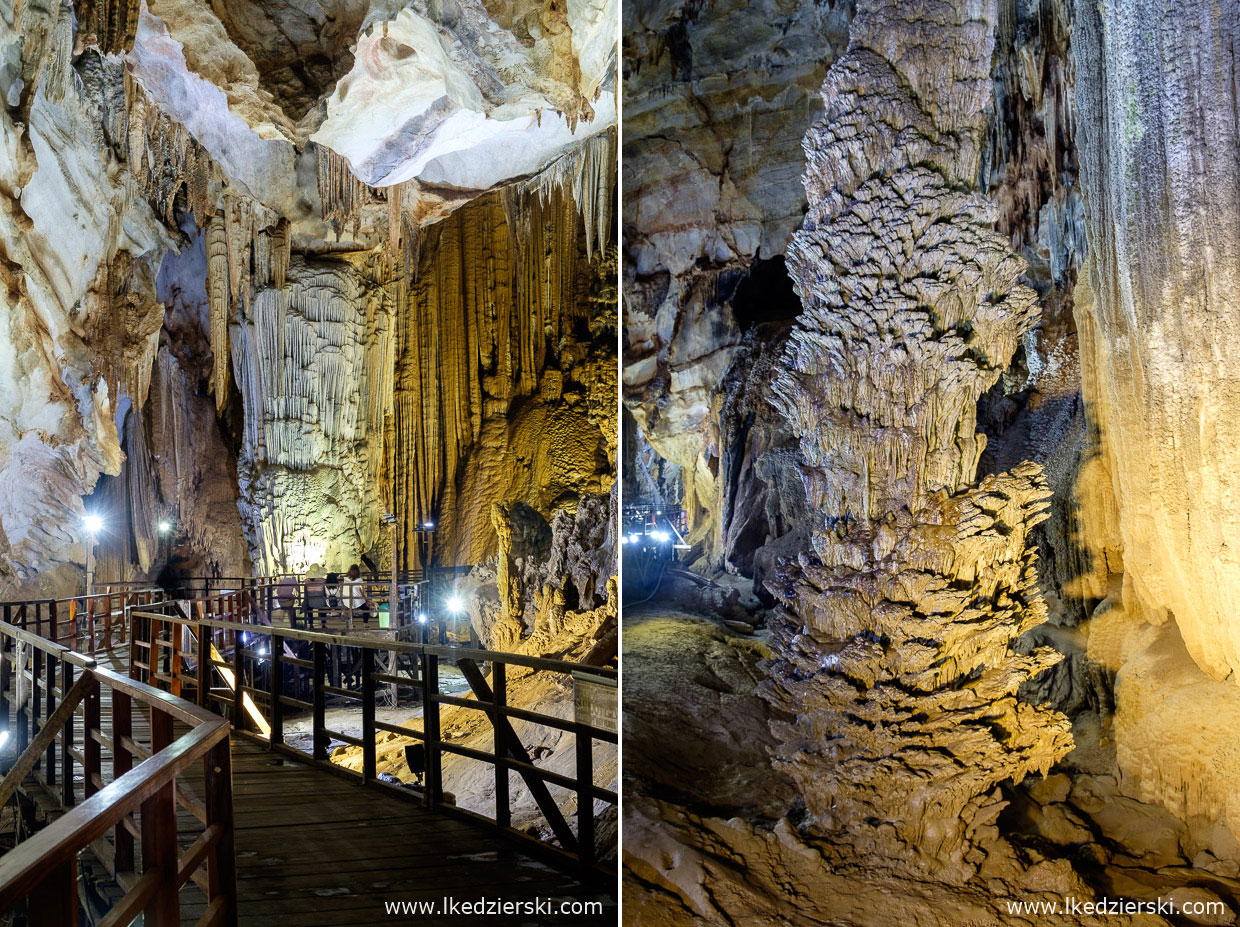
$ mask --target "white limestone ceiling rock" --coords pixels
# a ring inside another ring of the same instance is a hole
[[[228,29],[210,10],[185,0],[153,0],[143,8],[128,66],[154,102],[191,132],[230,178],[257,199],[291,220],[306,221],[319,207],[298,169],[298,150],[311,140],[343,156],[361,182],[380,188],[415,180],[418,187],[405,195],[407,212],[421,222],[435,221],[469,198],[514,179],[535,175],[587,139],[615,125],[615,0],[585,0],[568,4],[514,4],[495,21],[481,4],[376,4],[350,45],[354,66],[295,124],[305,104],[304,91],[295,102],[271,94],[252,58],[233,39],[245,43],[250,55],[265,61],[277,52],[263,45],[254,16],[228,15]],[[306,33],[327,29],[321,10],[304,23]],[[310,223],[298,232],[326,236],[325,229]]]
[[[217,20],[202,11],[186,16],[186,4],[170,2],[151,4],[161,15],[157,15],[144,5],[133,50],[127,55],[127,64],[154,104],[187,128],[233,182],[241,183],[252,197],[273,207],[297,200],[293,127],[272,102],[264,99],[252,63],[230,41]],[[203,48],[210,48],[214,54],[203,54]]]
[[[512,4],[498,23],[479,2],[409,5],[386,20],[375,10],[358,40],[353,69],[338,84],[326,103],[327,117],[311,138],[347,158],[360,179],[371,185],[386,186],[410,180],[465,191],[486,189],[510,179],[535,173],[574,144],[615,124],[615,1],[568,4]]]

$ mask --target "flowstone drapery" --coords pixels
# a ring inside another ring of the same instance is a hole
[[[976,433],[977,400],[995,383],[1039,313],[1035,293],[1018,281],[1025,265],[994,231],[995,207],[977,192],[976,179],[990,85],[995,3],[969,13],[946,0],[920,0],[901,4],[859,3],[847,52],[829,71],[822,93],[826,110],[805,136],[808,213],[789,250],[788,267],[804,306],[774,382],[774,403],[799,439],[812,549],[782,566],[775,592],[784,606],[773,621],[775,652],[762,693],[776,708],[777,765],[799,785],[809,812],[805,829],[895,865],[931,861],[950,879],[966,879],[980,858],[969,846],[994,834],[999,782],[1048,768],[1071,747],[1066,717],[1016,698],[1021,683],[1060,659],[1049,647],[1019,656],[1011,643],[1046,617],[1028,533],[1044,516],[1049,490],[1033,463],[974,482],[985,437]]]

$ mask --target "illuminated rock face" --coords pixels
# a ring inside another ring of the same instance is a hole
[[[573,509],[584,494],[609,491],[615,475],[617,421],[616,404],[614,246],[591,261],[586,253],[586,225],[570,197],[557,189],[548,189],[545,204],[538,194],[484,197],[433,228],[422,247],[399,334],[396,381],[396,510],[403,520],[402,550],[415,550],[417,526],[428,520],[436,523],[435,550],[442,563],[477,565],[499,553],[491,507],[522,500],[547,518],[560,508]]]
[[[82,501],[106,475],[90,505],[112,509],[99,561],[111,578],[152,577],[172,555],[189,571],[235,574],[328,560],[333,568],[385,550],[377,515],[394,508],[396,421],[393,405],[401,324],[415,277],[443,272],[419,247],[431,224],[507,183],[515,225],[498,229],[468,266],[482,268],[502,239],[530,233],[528,200],[555,191],[559,229],[543,264],[562,269],[567,288],[509,285],[512,318],[605,318],[598,331],[548,345],[531,335],[520,350],[539,355],[518,384],[484,409],[428,405],[415,411],[433,437],[458,426],[457,412],[490,436],[452,452],[473,462],[439,474],[432,501],[462,512],[442,540],[468,559],[494,553],[489,462],[510,437],[515,448],[503,464],[528,476],[503,485],[550,515],[585,493],[605,491],[614,468],[614,412],[604,412],[600,396],[615,382],[614,353],[605,365],[606,312],[596,312],[614,199],[614,3],[518,4],[494,11],[477,2],[423,8],[343,0],[300,4],[107,0],[74,19],[71,5],[33,0],[0,11],[0,250],[5,258],[0,291],[0,474],[16,491],[0,491],[0,595],[80,588]],[[476,382],[508,376],[500,351],[471,365]],[[505,431],[504,417],[532,397],[545,398],[544,411]],[[176,524],[173,538],[160,539],[155,526],[165,516]],[[568,450],[566,467],[549,450],[555,440]],[[494,305],[475,299],[479,315],[497,318]],[[534,329],[513,325],[494,341]]]
[[[1076,95],[1081,124],[1097,127],[1082,137],[1081,158],[1091,262],[1078,290],[1083,391],[1088,413],[1100,432],[1098,495],[1091,517],[1117,535],[1124,575],[1091,631],[1090,650],[1116,677],[1115,740],[1120,782],[1127,794],[1159,803],[1186,820],[1218,822],[1231,832],[1230,858],[1240,834],[1234,759],[1234,719],[1240,710],[1240,628],[1239,501],[1240,394],[1233,346],[1240,331],[1240,198],[1234,165],[1240,149],[1234,68],[1229,50],[1240,37],[1240,25],[1232,7],[1191,6],[1151,1],[1079,7],[1073,38],[1078,64]]]
[[[363,270],[346,261],[305,263],[299,260],[291,266],[285,287],[259,289],[249,310],[232,323],[233,374],[239,386],[245,419],[239,464],[241,510],[247,523],[252,561],[264,572],[298,570],[314,565],[343,570],[375,546],[379,531],[381,476],[385,473],[384,430],[392,404],[393,304],[382,287],[366,287]]]
[[[977,402],[1010,362],[1019,338],[1037,321],[1036,297],[1018,281],[1024,265],[993,230],[997,210],[974,187],[990,83],[995,6],[970,11],[940,0],[895,4],[859,3],[848,52],[832,66],[823,88],[825,111],[805,137],[808,213],[788,252],[789,269],[804,306],[774,377],[774,404],[799,440],[811,549],[783,565],[774,591],[784,605],[773,622],[775,655],[761,692],[790,719],[771,722],[778,741],[775,764],[798,784],[810,814],[807,828],[889,862],[933,865],[949,880],[964,880],[984,855],[969,852],[971,844],[994,837],[999,782],[1049,768],[1071,745],[1066,717],[1015,698],[1020,684],[1061,658],[1049,648],[1014,654],[1012,641],[1046,618],[1028,533],[1043,517],[1049,492],[1037,467],[1029,463],[974,483],[984,439],[976,433]]]
[[[0,596],[16,589],[54,591],[81,588],[81,497],[93,490],[100,474],[120,470],[123,454],[117,428],[118,413],[132,403],[145,403],[163,312],[154,297],[154,277],[169,237],[147,202],[132,196],[128,178],[116,172],[110,140],[97,126],[100,95],[117,90],[124,80],[116,62],[84,61],[81,73],[69,82],[63,58],[50,69],[36,49],[59,48],[54,18],[48,22],[38,4],[27,4],[25,26],[48,41],[23,44],[11,21],[12,8],[0,13],[0,95],[12,106],[0,113],[0,297],[0,587]],[[33,95],[22,81],[42,73],[48,92]]]
[[[1232,346],[1240,332],[1240,195],[1235,183],[1235,161],[1240,147],[1234,113],[1235,85],[1227,49],[1240,32],[1233,10],[1207,6],[1188,8],[1163,2],[1104,3],[1080,16],[1073,37],[1081,62],[1076,95],[1082,123],[1098,127],[1081,141],[1092,267],[1090,304],[1078,308],[1081,327],[1094,335],[1082,356],[1086,402],[1099,427],[1119,513],[1125,580],[1124,607],[1155,624],[1173,618],[1195,663],[1213,679],[1240,681],[1240,622],[1235,605],[1240,594],[1240,561],[1235,550],[1240,531],[1240,470],[1234,462],[1240,441],[1240,401]],[[1186,61],[1192,61],[1192,79],[1186,79]]]

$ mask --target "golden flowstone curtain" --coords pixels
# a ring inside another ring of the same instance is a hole
[[[484,196],[428,229],[422,242],[405,241],[405,267],[417,271],[396,283],[406,291],[399,295],[394,442],[395,509],[400,519],[402,567],[420,567],[416,527],[438,517],[446,486],[458,472],[459,463],[480,435],[486,415],[503,415],[514,401],[536,392],[550,353],[589,312],[577,282],[584,257],[608,241],[615,173],[605,166],[613,145],[605,138],[585,153],[572,174],[585,182],[546,183],[534,188],[513,187]],[[601,218],[597,206],[605,196],[608,206]]]

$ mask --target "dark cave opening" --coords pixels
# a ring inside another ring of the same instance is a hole
[[[785,258],[782,254],[769,259],[757,259],[751,266],[748,274],[740,280],[731,304],[737,324],[742,331],[748,331],[760,323],[768,322],[791,321],[800,314],[802,307],[801,299],[794,290],[792,281],[788,273]]]

